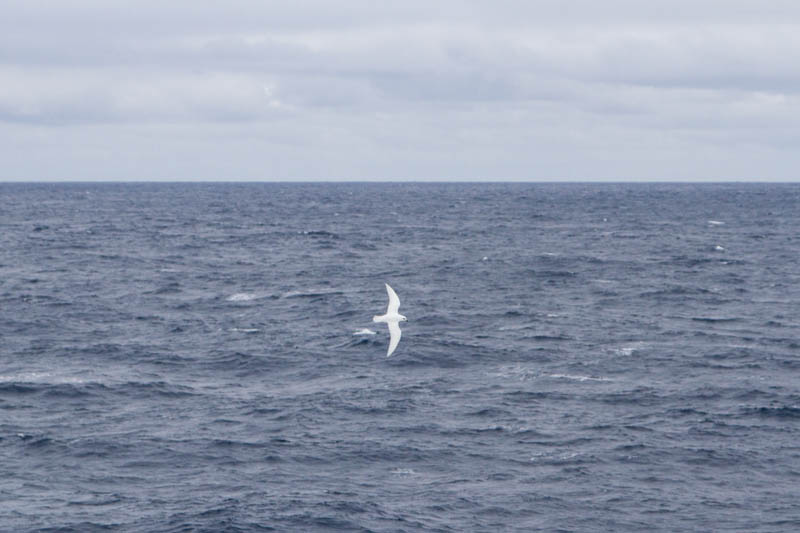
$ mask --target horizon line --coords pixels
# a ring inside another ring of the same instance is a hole
[[[672,180],[666,179],[648,180],[614,179],[585,180],[577,179],[538,179],[500,179],[496,180],[480,179],[423,179],[419,178],[403,179],[327,179],[305,178],[302,179],[268,179],[260,180],[238,179],[229,180],[219,179],[103,179],[99,180],[87,179],[0,179],[0,184],[53,184],[57,183],[70,184],[222,184],[320,184],[324,183],[339,184],[397,184],[401,183],[428,184],[737,184],[800,184],[800,180],[706,179],[696,180],[678,179]]]

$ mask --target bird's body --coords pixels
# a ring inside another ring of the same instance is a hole
[[[387,284],[385,284],[389,298],[389,302],[386,314],[382,315],[377,315],[373,317],[373,322],[384,322],[388,325],[390,336],[390,342],[387,354],[387,358],[391,355],[398,345],[401,335],[401,331],[399,326],[399,322],[408,320],[406,317],[398,313],[400,302],[399,298],[393,289]]]

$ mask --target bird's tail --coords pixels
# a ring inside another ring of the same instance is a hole
[[[381,322],[381,317],[380,315],[377,315],[373,316],[373,322]]]

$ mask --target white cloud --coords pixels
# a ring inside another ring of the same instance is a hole
[[[288,111],[275,88],[264,77],[223,72],[187,73],[141,71],[137,69],[101,69],[51,68],[7,69],[0,68],[0,118],[7,121],[32,122],[61,126],[84,123],[175,121],[211,121],[268,120],[274,118],[276,111]],[[270,87],[268,94],[264,89],[265,85]]]

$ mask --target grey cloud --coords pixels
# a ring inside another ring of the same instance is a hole
[[[188,176],[221,170],[214,158],[233,152],[240,158],[229,172],[240,177],[397,177],[572,177],[648,175],[646,161],[659,161],[682,177],[748,169],[765,160],[777,174],[789,176],[789,167],[800,161],[786,149],[800,124],[800,76],[793,62],[800,51],[800,5],[784,0],[759,3],[743,0],[674,1],[592,0],[394,2],[307,0],[292,2],[240,0],[224,3],[210,1],[33,2],[7,1],[0,24],[0,139],[9,147],[36,147],[61,156],[78,171],[93,164],[89,147],[51,140],[70,134],[90,147],[116,143],[138,155],[126,167],[169,165],[172,171],[158,177]],[[0,147],[0,156],[12,158],[19,173],[42,177],[53,171]],[[148,142],[190,158],[181,164],[166,160]],[[268,175],[258,173],[264,156],[274,165]],[[703,157],[681,158],[681,153],[706,153]],[[652,177],[670,178],[651,169]],[[725,145],[735,152],[724,158]]]

